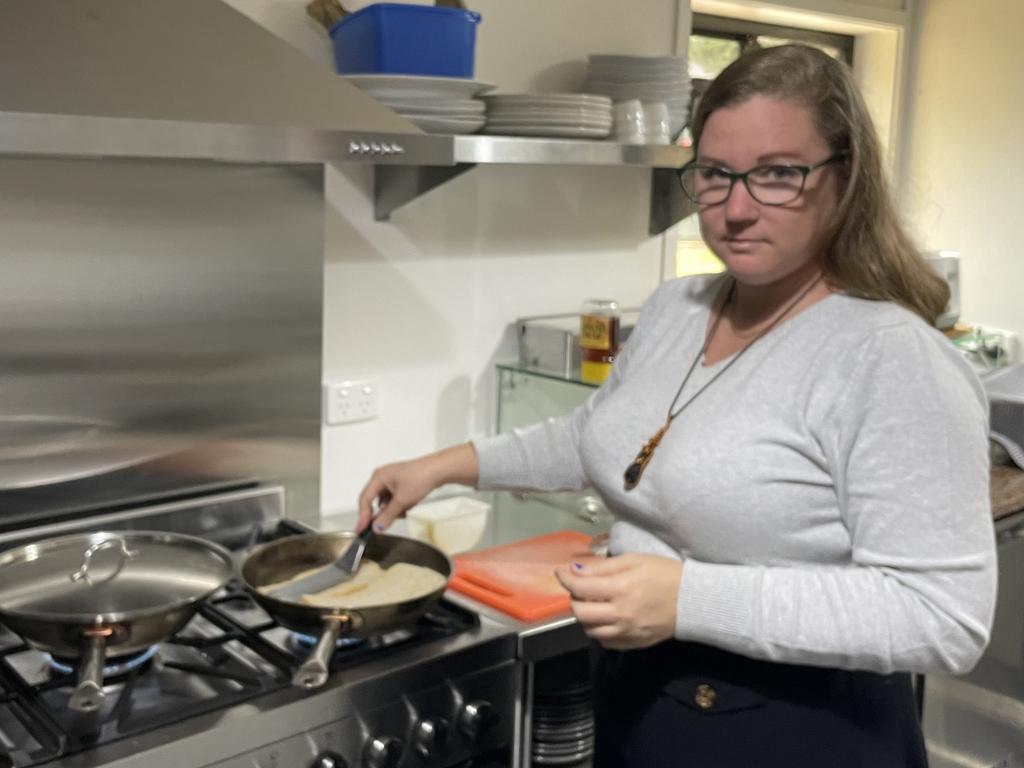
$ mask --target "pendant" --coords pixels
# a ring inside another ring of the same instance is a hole
[[[671,424],[670,418],[646,443],[626,470],[624,474],[624,489],[628,491],[633,489],[638,483],[656,448]]]

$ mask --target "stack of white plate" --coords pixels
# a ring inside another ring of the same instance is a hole
[[[572,138],[606,138],[610,132],[612,124],[611,99],[605,96],[580,93],[562,93],[558,94],[501,94],[482,97],[487,104],[487,124],[482,132],[492,134]]]
[[[594,724],[591,686],[588,682],[565,688],[558,692],[535,694],[532,721],[532,762],[535,766],[558,765],[569,766],[578,765],[592,758],[594,747]]]
[[[485,103],[474,97],[495,87],[490,84],[463,78],[432,77],[405,75],[381,75],[365,74],[345,76],[347,80],[415,124],[423,130],[431,133],[464,134],[476,132],[486,123]]]
[[[690,80],[687,70],[687,61],[685,57],[671,56],[646,57],[640,56],[593,54],[589,58],[585,90],[591,93],[607,95],[616,103],[636,99],[644,103],[665,102],[669,113],[669,123],[672,136],[676,136],[686,123],[690,92]]]

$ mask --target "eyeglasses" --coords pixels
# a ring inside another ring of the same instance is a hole
[[[698,205],[718,205],[727,200],[736,182],[742,180],[751,197],[761,204],[773,206],[785,205],[795,200],[802,194],[808,174],[829,164],[846,158],[848,153],[843,150],[818,163],[810,165],[772,164],[761,165],[742,173],[730,171],[716,166],[689,164],[680,169],[678,173],[680,183],[686,196]]]

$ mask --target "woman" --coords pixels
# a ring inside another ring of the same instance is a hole
[[[361,524],[368,523],[372,501],[385,501],[378,522],[385,525],[443,482],[458,482],[488,488],[555,490],[593,486],[616,516],[608,559],[590,559],[557,572],[584,631],[600,645],[596,660],[597,766],[925,766],[926,760],[908,673],[963,673],[977,661],[987,641],[996,596],[994,540],[989,512],[985,397],[969,367],[931,325],[948,296],[900,228],[884,183],[879,148],[866,110],[846,68],[813,48],[785,46],[751,53],[727,68],[710,86],[694,119],[695,162],[679,173],[684,190],[696,203],[704,239],[726,265],[726,275],[666,282],[649,300],[607,383],[569,417],[376,470],[360,499]]]

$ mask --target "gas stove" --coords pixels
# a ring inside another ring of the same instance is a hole
[[[511,765],[521,676],[515,661],[515,636],[498,624],[443,599],[412,624],[362,641],[340,640],[331,662],[327,684],[311,691],[293,686],[290,679],[316,642],[278,625],[234,580],[204,602],[193,619],[179,634],[133,657],[107,660],[104,705],[94,713],[76,712],[67,705],[77,676],[72,661],[54,658],[25,644],[19,637],[0,626],[0,768],[54,767],[153,768],[455,768]],[[219,495],[109,514],[0,539],[0,547],[83,529],[158,529],[205,536],[241,553],[248,545],[309,530],[283,517],[283,494],[276,488],[250,488]]]

